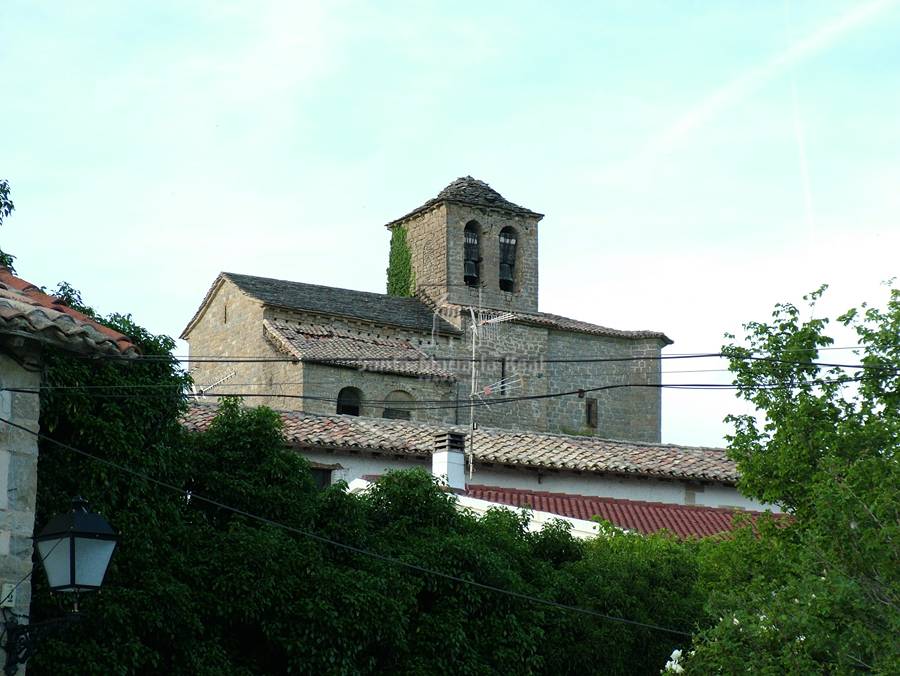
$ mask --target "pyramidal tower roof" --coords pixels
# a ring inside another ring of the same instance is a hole
[[[450,202],[502,210],[516,214],[534,216],[541,218],[543,215],[511,202],[506,199],[488,184],[471,176],[464,176],[456,179],[439,192],[437,196],[405,215],[388,223],[386,227],[390,227],[422,212],[442,202]]]

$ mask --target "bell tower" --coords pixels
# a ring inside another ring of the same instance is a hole
[[[543,215],[508,201],[485,182],[467,176],[454,180],[434,198],[402,217],[387,224],[392,233],[390,266],[388,270],[388,292],[395,295],[426,294],[438,304],[446,302],[462,305],[477,305],[480,297],[483,306],[512,311],[536,312],[538,308],[538,225]]]

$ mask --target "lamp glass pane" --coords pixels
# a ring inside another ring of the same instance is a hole
[[[75,585],[80,586],[88,586],[97,587],[101,585],[116,544],[115,541],[75,537]]]
[[[39,555],[43,563],[51,589],[71,584],[70,573],[70,548],[68,536],[56,539],[40,541],[36,543]]]

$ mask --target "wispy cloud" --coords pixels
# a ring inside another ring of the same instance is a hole
[[[700,129],[731,107],[745,99],[762,86],[780,75],[796,64],[829,48],[847,34],[868,24],[887,10],[897,5],[899,0],[874,0],[857,6],[851,10],[831,20],[763,63],[743,73],[710,94],[665,129],[648,140],[635,155],[606,176],[612,179],[632,175],[637,172],[644,176],[658,159],[672,153],[685,143]]]

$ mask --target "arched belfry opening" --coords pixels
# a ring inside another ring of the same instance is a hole
[[[467,223],[464,230],[464,280],[466,285],[472,287],[476,287],[480,285],[481,281],[481,265],[482,261],[481,248],[481,227],[477,221],[472,220]]]
[[[425,295],[436,305],[452,304],[466,306],[477,301],[482,306],[514,311],[534,312],[538,310],[538,224],[544,216],[508,200],[486,183],[469,176],[463,176],[450,183],[433,198],[386,225],[391,232],[391,248],[388,271],[388,294],[398,296]]]
[[[502,291],[511,292],[515,292],[515,272],[518,236],[514,228],[507,226],[502,229],[499,235],[499,286]]]

